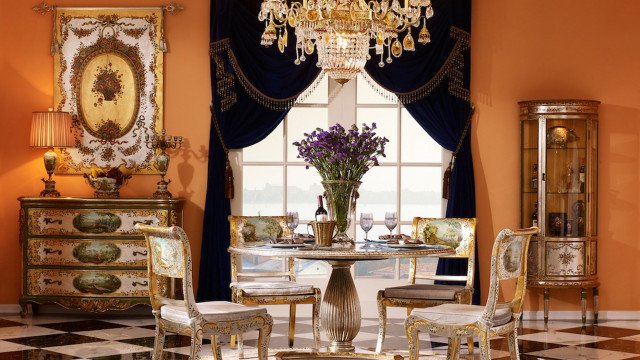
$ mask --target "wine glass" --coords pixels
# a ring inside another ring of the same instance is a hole
[[[391,236],[393,230],[397,225],[398,221],[397,214],[396,212],[386,212],[385,215],[385,224],[386,226],[389,230]]]
[[[373,214],[371,213],[361,213],[360,220],[360,225],[363,231],[365,231],[365,241],[368,241],[368,231],[372,230],[373,224]]]
[[[287,212],[286,219],[286,224],[288,228],[292,231],[291,238],[291,243],[295,242],[294,241],[294,231],[297,227],[299,223],[299,217],[297,212]]]

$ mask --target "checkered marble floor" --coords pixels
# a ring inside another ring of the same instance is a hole
[[[34,317],[0,316],[0,359],[150,359],[154,338],[154,321],[152,317],[136,316],[99,316],[85,317],[41,315]],[[524,321],[519,336],[519,343],[522,359],[606,359],[610,360],[627,359],[640,359],[640,321],[617,321],[603,322],[597,326],[582,327],[580,322],[558,321],[550,322],[546,330],[542,322]],[[384,351],[407,356],[407,346],[402,321],[391,319],[388,325],[388,334]],[[377,320],[363,318],[361,330],[354,343],[360,351],[366,352],[374,350],[377,331]],[[429,337],[421,333],[421,359],[443,359],[446,352],[446,339]],[[189,338],[170,334],[166,339],[165,359],[188,359]],[[270,346],[272,355],[279,351],[287,350],[287,318],[276,318]],[[295,349],[310,349],[312,342],[311,321],[307,318],[297,319]],[[492,359],[509,359],[507,339],[497,338],[491,341]],[[245,358],[256,358],[256,336],[247,334],[245,341]],[[229,348],[228,343],[223,343],[223,359],[237,359],[236,351]],[[463,345],[460,354],[467,358],[480,359],[477,350],[472,358]],[[210,346],[204,345],[202,354],[204,358],[212,358]]]

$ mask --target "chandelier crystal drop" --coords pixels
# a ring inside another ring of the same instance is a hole
[[[318,53],[318,65],[326,74],[342,83],[354,78],[360,72],[371,57],[369,53],[370,49],[375,49],[375,56],[380,58],[378,64],[381,67],[393,61],[392,57],[400,57],[404,51],[415,51],[415,41],[411,33],[411,27],[422,27],[418,34],[417,42],[424,45],[432,41],[425,20],[432,17],[434,13],[430,0],[404,0],[404,6],[397,0],[311,0],[291,1],[289,5],[286,0],[263,0],[258,19],[265,22],[265,30],[261,38],[261,44],[267,47],[276,43],[280,52],[284,52],[287,45],[288,27],[295,29],[296,43],[296,57],[295,64],[299,64],[317,49]]]

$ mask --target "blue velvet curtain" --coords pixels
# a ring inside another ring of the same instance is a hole
[[[225,198],[225,172],[226,150],[242,148],[256,143],[265,138],[282,120],[299,94],[312,83],[318,74],[315,53],[299,66],[293,65],[295,36],[289,36],[289,45],[284,55],[274,48],[263,48],[258,41],[265,25],[256,19],[262,0],[211,0],[211,79],[213,100],[209,155],[208,186],[205,207],[198,301],[230,299],[230,259],[227,249],[229,245],[229,224],[227,218],[230,213],[229,200]],[[469,134],[462,136],[471,112],[469,100],[469,41],[471,0],[432,0],[435,16],[427,22],[433,41],[425,46],[416,43],[416,52],[407,52],[381,69],[373,59],[367,65],[367,73],[378,84],[397,95],[410,113],[433,139],[445,148],[454,151],[463,138],[451,176],[449,202],[446,216],[451,217],[475,217],[475,194]],[[466,269],[466,265],[450,261],[439,264],[440,273],[456,274]],[[478,303],[479,281],[477,275],[474,302]],[[418,28],[413,35],[416,40]]]
[[[230,300],[230,257],[227,251],[230,240],[228,217],[230,213],[230,202],[225,196],[225,170],[226,156],[225,149],[240,149],[254,144],[265,138],[282,120],[299,94],[309,87],[320,72],[316,66],[317,58],[313,55],[300,65],[295,65],[294,36],[289,37],[289,45],[283,55],[274,47],[266,48],[260,45],[260,38],[265,25],[257,20],[261,0],[213,0],[211,4],[211,80],[213,100],[210,139],[207,191],[205,206],[199,282],[197,300]]]
[[[471,17],[471,0],[432,0],[435,16],[426,23],[431,31],[432,42],[425,46],[416,44],[415,52],[404,52],[402,56],[381,68],[373,61],[367,64],[366,69],[368,76],[385,89],[397,95],[407,110],[428,134],[445,149],[452,151],[458,149],[452,169],[446,217],[476,217],[475,201],[474,178],[470,141],[470,121],[473,111],[469,97],[470,73],[470,52],[469,48]],[[443,259],[438,264],[438,274],[462,275],[467,273],[466,261]],[[474,302],[479,305],[480,299],[478,265],[476,260]],[[413,29],[413,39],[417,38],[418,29]]]

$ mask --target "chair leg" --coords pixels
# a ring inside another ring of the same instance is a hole
[[[239,359],[244,358],[243,339],[243,334],[239,333],[236,335],[237,343],[237,355]]]
[[[458,337],[450,337],[448,343],[447,356],[447,360],[459,360],[460,346],[460,338]]]
[[[386,331],[387,311],[382,299],[384,293],[384,289],[378,292],[377,299],[378,312],[379,326],[378,337],[375,352],[377,353],[381,353],[383,344],[385,339]]]
[[[211,345],[213,357],[214,360],[222,360],[221,349],[220,347],[219,336],[211,335]]]
[[[289,347],[292,348],[294,344],[295,329],[296,311],[296,304],[291,303],[290,306],[289,324],[288,343]]]
[[[314,341],[314,345],[316,350],[320,351],[320,324],[319,320],[320,316],[321,298],[320,290],[316,289],[316,294],[315,301],[312,306],[312,322]]]
[[[405,321],[405,328],[408,344],[409,360],[418,360],[419,356],[419,345],[418,330],[413,318],[409,316]]]
[[[479,337],[480,356],[481,360],[491,360],[490,353],[490,347],[488,334],[486,332],[482,332]]]
[[[267,314],[264,317],[264,322],[263,326],[259,329],[258,346],[258,360],[268,360],[268,350],[273,321],[271,316]]]
[[[468,337],[467,340],[468,350],[468,354],[473,354],[474,350],[474,341],[473,337]]]
[[[192,330],[190,350],[190,360],[198,360],[200,359],[200,355],[202,343],[202,329],[198,327],[196,327],[192,329]]]
[[[156,325],[155,334],[154,347],[152,359],[157,360],[162,360],[162,354],[164,346],[165,338],[165,331],[162,327],[161,323],[157,320]]]
[[[517,343],[517,328],[515,328],[512,332],[508,334],[508,343],[510,352],[510,356],[511,360],[518,360],[520,359],[519,355],[519,351]]]
[[[412,307],[407,307],[406,310],[407,316],[410,316],[413,309]]]

